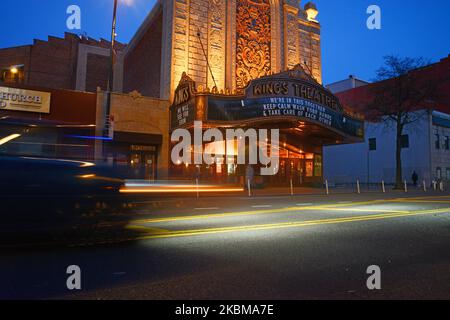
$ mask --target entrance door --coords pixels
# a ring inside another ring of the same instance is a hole
[[[155,180],[156,178],[156,156],[153,154],[145,154],[143,155],[145,162],[145,179],[150,180]]]
[[[131,165],[134,170],[136,175],[143,179],[150,180],[156,180],[156,155],[151,153],[136,152],[131,154]]]
[[[304,166],[305,164],[303,159],[299,158],[290,158],[285,161],[289,164],[287,174],[288,179],[292,179],[292,181],[295,186],[299,186],[303,184],[304,182]]]

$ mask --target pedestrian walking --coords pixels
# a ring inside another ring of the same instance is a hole
[[[417,173],[416,172],[415,170],[412,175],[412,178],[413,184],[416,188],[417,184],[419,178]]]

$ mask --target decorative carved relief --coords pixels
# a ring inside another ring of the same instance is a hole
[[[295,65],[299,63],[299,56],[297,48],[298,38],[298,28],[297,17],[290,13],[286,13],[286,53],[287,55],[286,60],[287,68],[292,69]]]
[[[271,68],[271,6],[269,0],[238,0],[236,6],[236,35],[237,39],[236,52],[236,87],[238,91],[242,91],[247,85],[249,81],[270,74]]]
[[[209,0],[210,5],[209,10],[209,61],[216,83],[215,85],[213,79],[208,79],[208,85],[212,87],[217,84],[218,89],[223,89],[225,86],[225,48],[226,26],[226,0]]]

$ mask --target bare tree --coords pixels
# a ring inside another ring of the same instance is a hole
[[[391,55],[384,57],[384,64],[381,68],[377,70],[377,76],[376,80],[380,82],[373,86],[371,90],[372,97],[367,114],[368,120],[382,121],[388,126],[394,126],[396,130],[396,183],[395,188],[402,188],[403,181],[402,164],[402,137],[404,133],[405,127],[421,119],[428,112],[425,111],[427,103],[431,101],[436,94],[439,84],[439,80],[432,76],[425,76],[424,71],[430,63],[423,58],[400,57]]]

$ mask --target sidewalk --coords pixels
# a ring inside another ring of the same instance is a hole
[[[316,195],[327,195],[327,192],[325,188],[299,187],[294,187],[291,191],[291,187],[267,187],[262,189],[252,188],[250,193],[251,197],[276,196],[285,196]],[[420,188],[415,188],[409,187],[407,193],[403,190],[393,190],[391,186],[386,186],[384,194],[395,194],[399,196],[411,194],[419,194],[423,193],[424,195],[432,193],[448,194],[447,190],[444,192],[438,190],[436,191],[429,189],[425,192]],[[249,193],[247,189],[246,190],[239,192],[215,193],[217,192],[207,193],[202,193],[200,197],[232,196],[248,197]],[[329,195],[350,194],[358,194],[357,188],[338,188],[334,187],[329,189]],[[383,194],[382,187],[378,188],[372,187],[368,190],[367,187],[360,187],[360,194]]]

